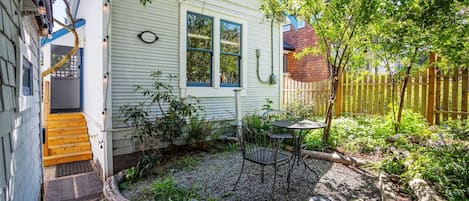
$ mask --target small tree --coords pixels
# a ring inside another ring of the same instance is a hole
[[[442,0],[438,1],[426,0],[385,0],[380,2],[379,14],[374,22],[371,37],[374,43],[370,45],[373,51],[380,55],[382,60],[389,61],[399,61],[404,65],[403,72],[403,77],[399,100],[397,115],[395,117],[395,132],[398,132],[403,110],[406,91],[409,79],[412,75],[412,71],[428,66],[424,58],[432,52],[437,52],[447,57],[451,67],[457,67],[461,64],[467,64],[468,46],[467,12],[467,6],[464,10],[464,3],[451,0]]]
[[[365,63],[366,50],[368,42],[367,34],[376,12],[378,4],[378,0],[361,1],[363,0],[332,0],[328,1],[320,0],[286,0],[283,4],[275,0],[265,0],[263,8],[264,12],[268,14],[274,12],[281,13],[288,12],[300,17],[312,25],[318,37],[318,47],[313,47],[305,48],[299,57],[310,54],[319,54],[324,56],[328,68],[329,78],[331,85],[328,105],[325,117],[325,121],[328,126],[324,129],[323,140],[323,144],[328,142],[333,114],[333,110],[336,99],[337,90],[343,73],[346,68],[350,68],[363,67]]]

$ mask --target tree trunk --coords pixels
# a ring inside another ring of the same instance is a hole
[[[335,102],[336,98],[336,94],[338,86],[339,80],[340,82],[340,78],[338,75],[337,77],[333,77],[331,78],[332,80],[331,92],[328,106],[325,118],[326,127],[324,128],[323,139],[323,144],[327,144],[328,142],[330,131],[333,114],[333,109]]]
[[[410,64],[410,65],[406,67],[406,69],[403,84],[401,91],[400,98],[399,107],[398,109],[397,120],[395,123],[395,132],[396,134],[399,130],[399,125],[401,121],[402,113],[404,105],[405,96],[405,92],[407,87],[408,81],[410,75],[411,67],[412,69],[412,64]]]

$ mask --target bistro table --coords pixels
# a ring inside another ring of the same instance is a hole
[[[287,189],[289,189],[290,179],[291,173],[296,161],[298,167],[301,161],[304,165],[306,170],[307,167],[311,171],[318,177],[317,173],[310,167],[307,164],[301,156],[301,144],[302,140],[308,131],[314,129],[318,129],[325,128],[326,124],[322,122],[317,122],[309,120],[280,120],[272,122],[272,125],[281,128],[288,129],[293,137],[293,149],[292,156],[290,162],[293,158],[293,162],[289,170],[287,180],[288,185]]]

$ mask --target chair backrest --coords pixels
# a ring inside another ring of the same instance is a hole
[[[242,154],[243,152],[243,158],[246,154],[255,153],[259,153],[259,149],[272,148],[273,146],[273,140],[268,137],[263,126],[263,122],[261,117],[254,115],[250,116],[246,116],[243,120],[241,132],[237,136],[240,143]]]
[[[268,110],[262,114],[262,118],[264,126],[264,128],[270,132],[271,133],[285,133],[285,129],[275,128],[271,125],[272,123],[273,122],[279,120],[284,120],[286,119],[291,120],[296,119],[296,116],[292,113],[288,111],[282,110]]]

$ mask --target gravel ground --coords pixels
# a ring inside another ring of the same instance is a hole
[[[280,167],[277,177],[273,200],[280,200],[380,200],[380,194],[376,178],[361,170],[347,167],[341,164],[312,159],[306,159],[306,162],[319,174],[319,179],[302,165],[294,167],[289,191],[287,191],[287,173],[288,167],[284,165]],[[200,154],[201,162],[191,170],[173,172],[172,177],[179,186],[188,188],[195,186],[200,189],[200,194],[206,198],[215,198],[218,200],[268,200],[272,191],[273,173],[273,167],[265,167],[265,181],[261,184],[261,175],[260,166],[246,161],[244,173],[243,174],[236,190],[232,191],[233,187],[240,172],[242,159],[240,153],[220,153],[216,154]],[[145,188],[150,185],[154,178],[148,178],[133,185],[130,189],[121,191],[125,196],[134,199],[139,197],[140,189]]]

